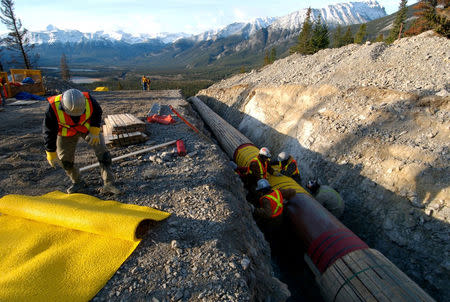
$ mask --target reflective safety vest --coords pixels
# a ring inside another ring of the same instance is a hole
[[[299,172],[297,162],[291,156],[285,166],[282,165],[281,161],[279,162],[280,170],[282,171],[286,171],[290,164],[293,163],[295,166],[295,170],[293,174],[291,176],[295,175],[299,175]]]
[[[282,213],[283,209],[283,197],[281,193],[278,189],[274,189],[272,192],[260,198],[260,202],[261,208],[263,205],[263,199],[266,198],[270,200],[272,212],[272,218],[279,216]]]
[[[258,165],[260,170],[260,178],[263,179],[267,179],[267,160],[264,164],[264,165],[262,164],[258,157],[254,157],[250,162],[248,167],[247,174],[252,174],[250,167],[253,162],[257,162]]]
[[[63,136],[73,136],[80,132],[83,133],[88,133],[90,128],[90,118],[92,115],[93,107],[88,92],[83,92],[86,99],[86,107],[85,112],[81,115],[79,120],[77,124],[73,122],[71,117],[66,112],[61,109],[61,103],[62,95],[52,96],[48,100],[57,118],[58,123],[59,127],[58,131],[58,135]]]

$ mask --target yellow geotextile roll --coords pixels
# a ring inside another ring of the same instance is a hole
[[[267,172],[267,179],[273,188],[280,189],[295,189],[297,194],[301,193],[310,194],[306,190],[295,181],[291,178],[286,176],[274,176]],[[240,167],[248,167],[250,162],[253,158],[257,157],[259,153],[259,149],[254,145],[250,145],[239,149],[236,155],[236,164]],[[273,168],[275,171],[279,170],[278,166]]]
[[[268,173],[267,177],[269,182],[274,189],[295,189],[297,194],[301,193],[302,194],[309,194],[306,190],[290,177],[284,176],[275,176]]]
[[[255,146],[254,145],[250,145],[239,149],[239,150],[236,155],[236,164],[240,167],[248,167],[251,160],[256,157],[259,153],[259,149]]]
[[[88,301],[99,291],[137,246],[140,241],[135,239],[136,226],[143,220],[163,220],[171,214],[145,207],[123,204],[113,201],[103,201],[94,197],[82,194],[65,194],[58,191],[40,196],[9,195],[0,199],[0,276],[0,301]]]

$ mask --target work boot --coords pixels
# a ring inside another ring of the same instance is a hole
[[[72,185],[67,189],[67,193],[69,194],[78,193],[82,191],[86,186],[86,184],[82,181],[78,181],[80,182],[72,183]]]
[[[120,194],[121,194],[121,191],[111,183],[109,182],[107,183],[105,183],[103,187],[103,191],[106,193],[110,193],[115,195]]]

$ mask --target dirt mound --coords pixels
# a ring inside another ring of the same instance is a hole
[[[327,49],[310,56],[292,55],[260,70],[232,77],[197,93],[200,98],[259,146],[270,146],[274,155],[284,150],[294,155],[298,160],[303,180],[317,176],[323,183],[330,184],[340,191],[347,205],[342,221],[371,245],[383,253],[438,300],[450,300],[449,293],[446,289],[449,282],[450,262],[442,259],[449,259],[450,243],[450,171],[449,164],[450,110],[449,99],[450,41],[427,32],[419,36],[402,39],[390,45],[382,43],[351,45],[337,49]]]

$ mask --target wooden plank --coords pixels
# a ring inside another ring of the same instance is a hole
[[[354,252],[350,253],[343,257],[343,261],[350,267],[354,270],[360,272],[357,277],[361,280],[372,294],[376,297],[377,301],[392,301],[394,293],[389,290],[389,285],[378,276],[374,270],[378,266],[382,264],[378,262],[365,256],[362,252],[362,249]],[[373,267],[365,271],[362,271],[370,267]]]
[[[117,126],[113,115],[109,115],[108,117],[110,125],[111,125],[112,130],[114,130]]]
[[[348,278],[349,278],[353,275],[350,270],[349,276],[344,275],[338,270],[337,266],[333,265],[327,269],[326,273],[327,285],[327,295],[328,293],[330,302],[334,300],[336,295],[336,301],[364,301],[361,295],[356,289],[354,285],[350,280],[346,285],[342,286]],[[338,295],[335,294],[339,291]]]
[[[391,289],[396,293],[395,297],[399,297],[398,300],[411,301],[433,301],[433,299],[405,274],[399,269],[383,255],[379,252],[375,250],[371,250],[366,252],[367,253],[371,252],[366,257],[376,258],[377,262],[384,265],[376,268],[374,270],[380,277],[385,278],[389,278],[389,285]]]
[[[352,278],[349,282],[349,283],[354,286],[350,289],[352,290],[356,290],[358,295],[364,299],[361,300],[368,301],[378,301],[377,299],[370,291],[366,286],[366,285],[359,277],[359,275],[354,275],[360,272],[358,271],[352,270],[352,268],[346,263],[344,259],[340,259],[337,263],[336,269],[341,272],[345,275],[345,279]]]

